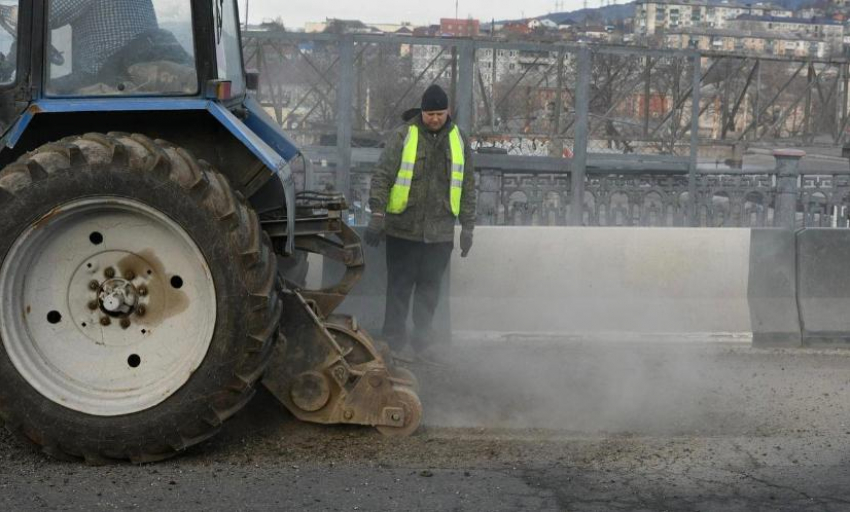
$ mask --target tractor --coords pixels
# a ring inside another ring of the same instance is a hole
[[[303,156],[253,96],[259,77],[244,70],[237,0],[0,0],[0,257],[0,417],[8,430],[53,457],[97,464],[121,459],[141,463],[163,460],[212,437],[264,385],[298,420],[371,426],[388,436],[407,436],[418,428],[422,413],[415,377],[408,369],[394,365],[385,344],[373,340],[352,318],[333,314],[365,269],[360,237],[346,224],[347,208],[343,195],[296,190],[291,164]],[[345,264],[345,276],[334,286],[310,290],[281,270],[293,267],[306,252]]]

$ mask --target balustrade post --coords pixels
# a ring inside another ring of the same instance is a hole
[[[350,185],[352,128],[353,116],[353,96],[355,68],[354,57],[354,38],[349,35],[344,35],[339,40],[339,81],[337,85],[337,147],[338,157],[336,171],[336,189],[350,199]]]
[[[477,220],[475,224],[489,226],[497,225],[501,194],[501,171],[486,169],[482,169],[480,172],[477,202]]]
[[[806,155],[805,151],[799,150],[783,149],[773,151],[776,162],[777,182],[777,192],[774,216],[774,226],[792,230],[796,228],[796,218],[798,199],[799,162]]]
[[[575,90],[575,118],[574,155],[572,161],[570,177],[572,190],[572,202],[570,214],[570,224],[576,226],[583,225],[584,195],[587,163],[589,124],[589,97],[591,66],[591,50],[583,43],[578,52],[577,72]]]

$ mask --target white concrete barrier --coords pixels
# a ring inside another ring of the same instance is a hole
[[[469,258],[461,259],[457,253],[452,263],[452,329],[506,332],[561,332],[574,333],[617,332],[640,333],[747,332],[751,330],[747,300],[750,248],[750,231],[746,229],[571,228],[553,227],[515,228],[483,227],[476,230],[475,245]]]
[[[562,333],[567,334],[618,333],[748,333],[752,331],[748,303],[751,231],[747,229],[521,227],[477,227],[475,234],[475,243],[469,258],[462,259],[456,250],[451,265],[451,326],[453,331],[470,331],[494,333]],[[381,248],[367,251],[368,268],[363,282],[341,307],[343,311],[356,314],[372,330],[379,329],[383,314],[385,275],[384,254]]]

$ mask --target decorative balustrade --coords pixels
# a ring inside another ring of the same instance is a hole
[[[699,170],[692,188],[688,172],[674,160],[651,163],[640,169],[631,164],[619,170],[613,162],[591,162],[584,180],[584,200],[579,217],[583,226],[664,227],[850,227],[850,170],[798,173],[797,168],[802,152],[778,153],[776,168],[753,171],[731,170]],[[505,155],[478,155],[474,161],[478,194],[478,224],[486,225],[525,226],[571,225],[574,192],[569,160],[541,157],[512,157]],[[355,152],[349,199],[352,208],[350,220],[357,224],[368,222],[368,201],[371,172],[381,150],[370,149]],[[311,189],[330,190],[337,184],[333,148],[314,148],[306,152],[312,164],[309,169]],[[302,190],[306,185],[308,172],[296,168],[296,182]],[[782,197],[788,197],[787,206],[782,204]]]

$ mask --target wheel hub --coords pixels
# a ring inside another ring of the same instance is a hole
[[[127,316],[131,315],[138,304],[140,294],[133,284],[125,279],[121,278],[113,278],[105,282],[100,288],[98,294],[99,303],[102,310],[106,313],[112,316]]]

